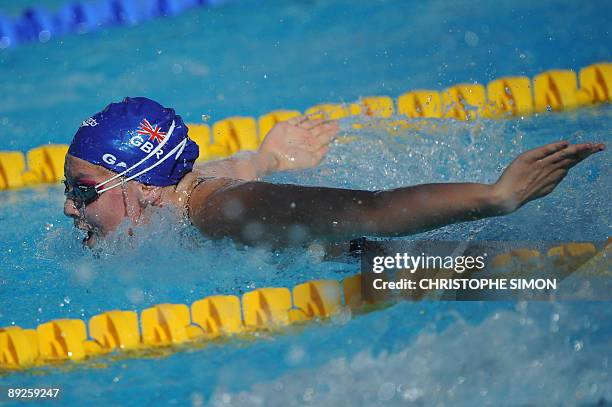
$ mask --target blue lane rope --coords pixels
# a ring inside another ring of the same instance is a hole
[[[155,18],[176,16],[190,9],[198,7],[215,7],[232,0],[100,0],[87,2],[71,2],[58,9],[54,14],[44,7],[36,6],[25,9],[19,17],[13,19],[0,13],[0,49],[18,46],[20,44],[37,41],[44,42],[71,33],[78,33],[93,32],[109,26],[128,25],[136,25]]]

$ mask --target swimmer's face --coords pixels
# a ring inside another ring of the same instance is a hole
[[[87,231],[88,235],[84,242],[87,246],[92,247],[98,238],[115,230],[127,216],[133,223],[137,222],[141,215],[144,201],[142,191],[143,185],[137,182],[131,181],[124,185],[104,192],[92,203],[85,205],[76,198],[73,198],[73,194],[68,193],[64,205],[64,214],[74,219],[75,227]],[[97,185],[113,177],[116,174],[106,169],[70,155],[66,155],[64,170],[69,192],[78,185]],[[109,186],[120,181],[116,179],[105,186]]]

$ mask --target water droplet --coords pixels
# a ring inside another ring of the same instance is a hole
[[[314,390],[313,388],[307,388],[304,393],[303,398],[304,401],[306,402],[310,402],[313,400],[315,391]]]
[[[575,351],[578,352],[582,350],[584,346],[584,342],[579,340],[578,340],[574,342],[573,346]]]
[[[405,400],[413,402],[416,401],[424,395],[424,391],[418,388],[407,388],[402,394],[402,398]]]
[[[1,36],[3,37],[0,37],[0,49],[5,49],[9,47],[10,45],[10,38],[5,36]]]
[[[195,392],[193,393],[192,393],[190,397],[191,399],[191,405],[194,407],[199,407],[204,405],[204,398],[202,394],[203,393]]]
[[[304,358],[305,354],[305,352],[303,348],[299,346],[292,346],[287,354],[285,358],[285,361],[290,365],[296,365],[300,363]]]
[[[396,391],[395,384],[390,382],[384,382],[379,388],[378,392],[378,396],[379,400],[383,401],[387,401],[391,400],[394,396]]]
[[[50,31],[46,30],[43,30],[39,32],[38,36],[39,40],[41,43],[45,43],[48,42],[51,37],[51,35]]]
[[[478,35],[475,33],[471,31],[466,31],[464,37],[464,39],[468,46],[472,47],[476,47],[478,45],[479,39]]]
[[[174,74],[178,74],[182,73],[183,69],[182,65],[177,63],[174,63],[172,67],[172,71]]]

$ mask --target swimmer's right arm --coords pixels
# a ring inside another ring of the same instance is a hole
[[[545,196],[564,178],[570,168],[590,155],[604,149],[603,145],[579,144],[575,145],[559,142],[525,152],[519,156],[509,165],[495,184],[457,183],[426,184],[385,191],[368,191],[250,182],[230,183],[212,192],[204,193],[206,186],[193,192],[190,211],[192,222],[205,234],[214,238],[229,237],[245,243],[278,246],[306,243],[313,240],[332,241],[346,240],[360,236],[401,236],[417,233],[457,222],[469,221],[511,213],[529,201]]]
[[[280,171],[305,169],[317,166],[328,151],[330,142],[339,130],[338,122],[333,120],[323,120],[311,119],[306,116],[300,116],[284,122],[277,123],[267,134],[258,150],[254,151],[243,151],[225,159],[198,164],[193,169],[205,176],[223,177],[248,181],[258,179],[271,173]]]

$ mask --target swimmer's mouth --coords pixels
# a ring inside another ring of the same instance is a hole
[[[83,222],[75,221],[75,227],[79,229],[87,232],[87,236],[83,238],[82,243],[87,246],[91,247],[95,244],[96,238],[96,234],[92,227],[91,227]]]
[[[82,244],[90,248],[94,246],[96,243],[98,236],[94,231],[88,230],[87,231],[87,236],[83,239]]]

